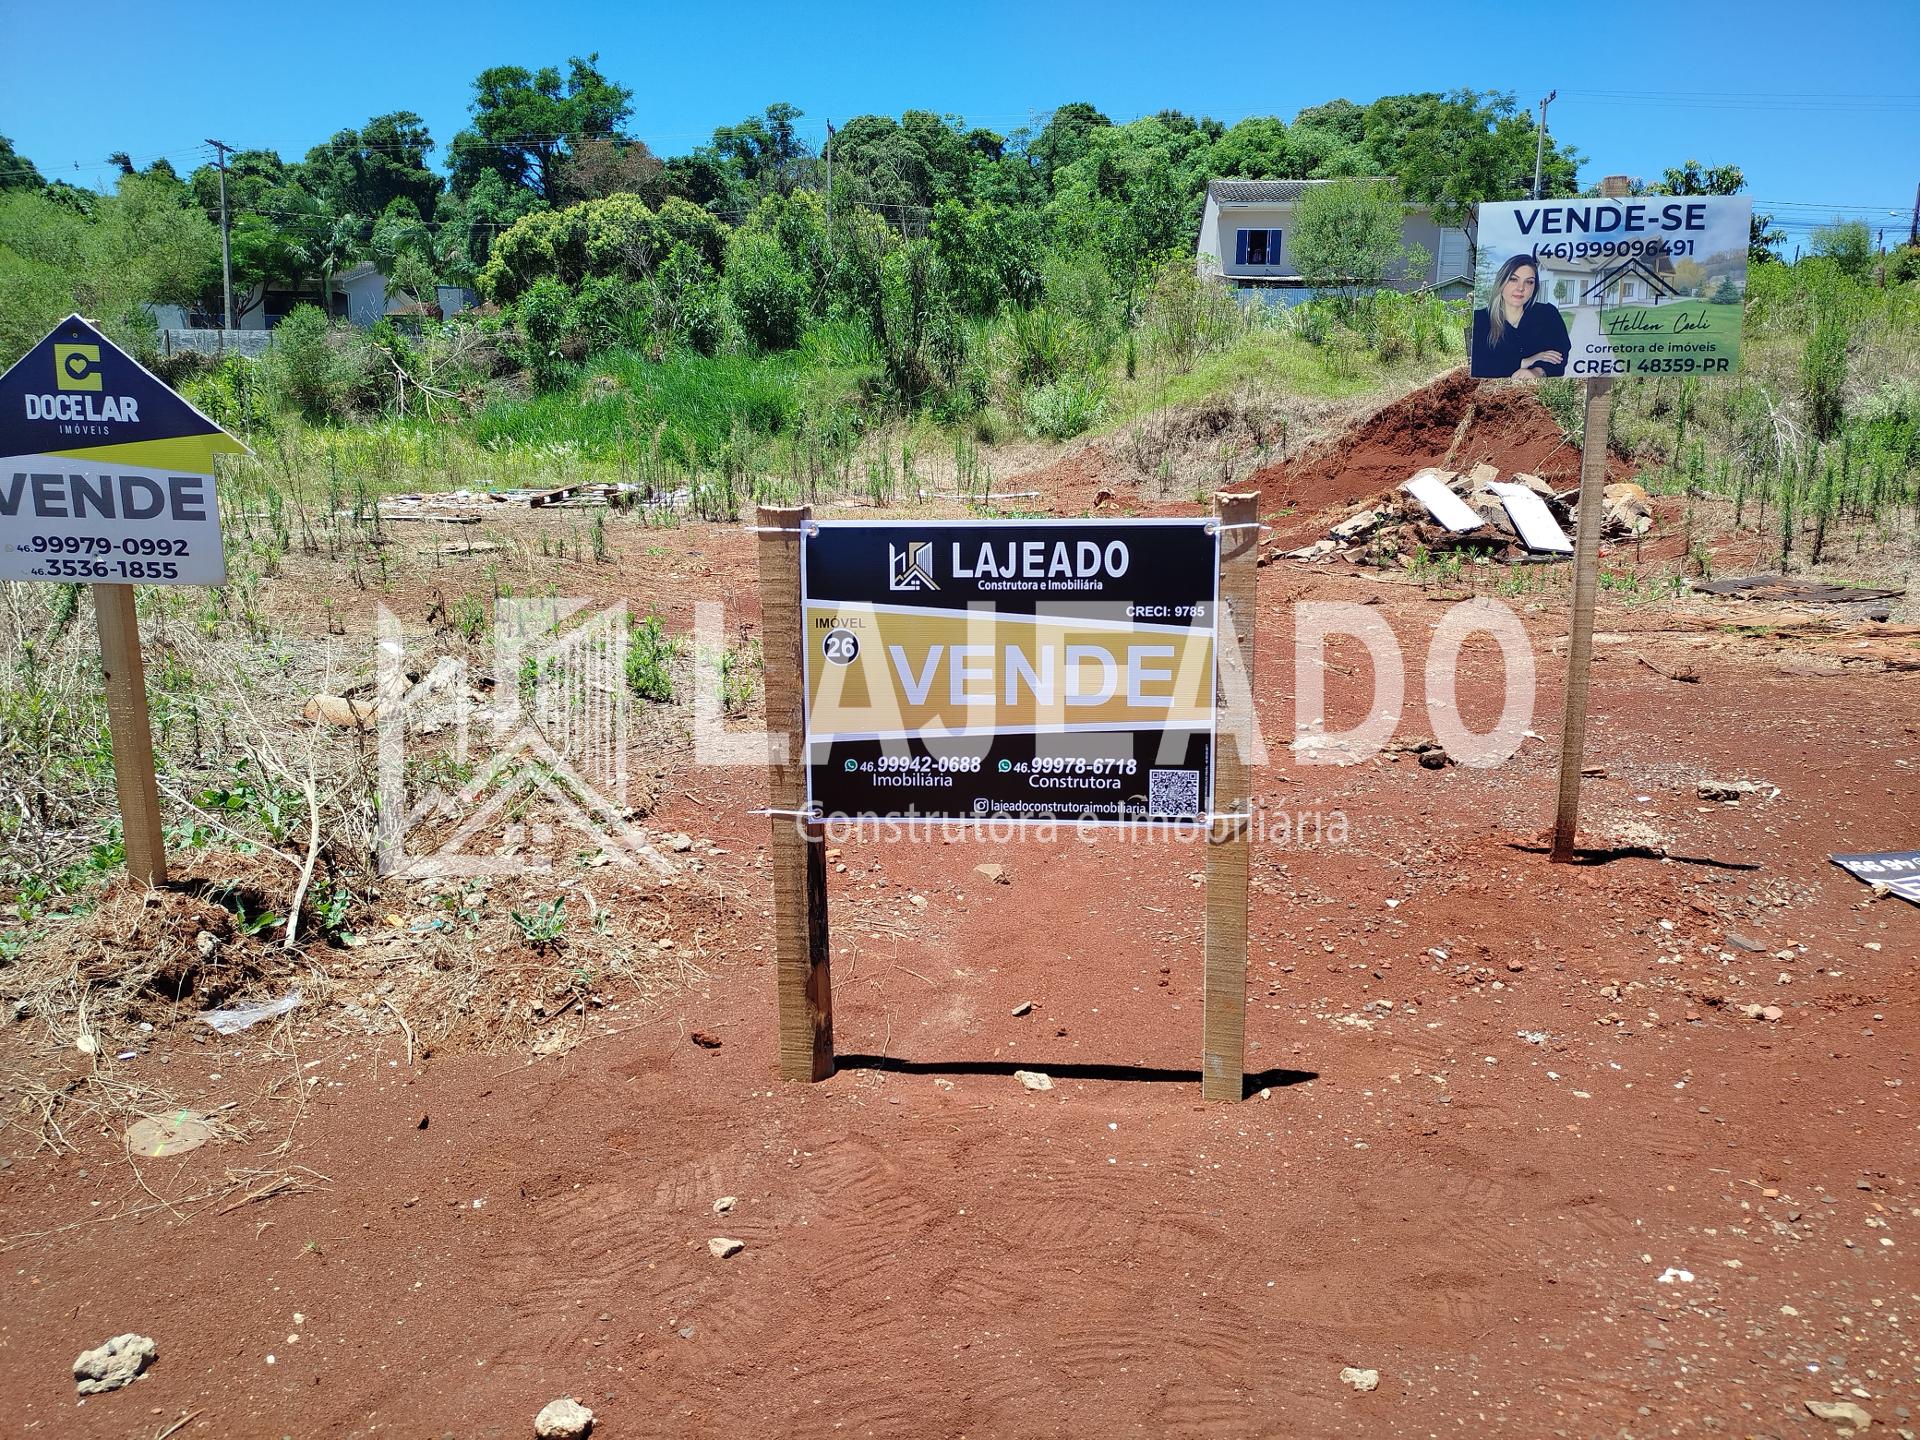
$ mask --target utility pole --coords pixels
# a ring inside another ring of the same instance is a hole
[[[1911,226],[1909,244],[1920,247],[1920,184],[1917,184],[1915,201]]]
[[[209,139],[205,142],[215,149],[218,157],[223,283],[223,327],[227,330],[234,329],[229,223],[226,187],[227,164],[226,157],[231,147],[217,140]]]
[[[1539,118],[1536,140],[1536,159],[1531,197],[1537,200],[1541,197],[1542,172],[1544,153],[1544,142],[1546,131],[1546,116],[1547,106],[1557,98],[1557,88],[1539,101]]]

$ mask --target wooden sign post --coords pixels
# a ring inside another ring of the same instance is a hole
[[[1206,906],[1203,983],[1202,1098],[1211,1101],[1241,1101],[1244,1097],[1244,1048],[1251,820],[1251,687],[1254,659],[1258,494],[1221,494],[1216,497],[1216,519],[1219,526],[1219,603],[1223,613],[1217,617],[1216,684],[1219,723],[1214,753],[1214,812],[1210,818],[1205,867]]]
[[[1247,962],[1257,495],[1220,495],[1214,520],[970,522],[945,526],[888,521],[812,524],[809,508],[759,507],[757,529],[769,741],[770,848],[781,1078],[813,1081],[834,1073],[824,819],[1071,825],[1206,826],[1202,1097],[1242,1100]],[[957,751],[938,742],[964,734],[980,744]],[[1096,596],[1110,608],[1104,616],[1084,608]]]
[[[807,796],[803,697],[804,639],[800,553],[811,514],[810,506],[757,508],[769,775],[770,845],[775,943],[779,1066],[781,1079],[818,1081],[834,1073],[829,936],[823,826],[806,818]]]
[[[1601,377],[1586,380],[1580,490],[1577,507],[1572,608],[1569,636],[1558,791],[1551,860],[1562,863],[1573,861],[1584,748],[1594,614],[1597,591],[1599,537],[1602,524],[1612,378]]]
[[[101,650],[117,798],[120,806],[126,867],[131,878],[152,888],[166,883],[167,875],[147,693],[132,585],[95,583],[91,587]]]

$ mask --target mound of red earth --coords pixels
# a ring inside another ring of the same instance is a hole
[[[1481,463],[1492,464],[1502,474],[1527,473],[1541,478],[1557,489],[1578,485],[1580,455],[1530,385],[1524,382],[1475,380],[1463,368],[1449,373],[1373,413],[1330,440],[1290,460],[1257,472],[1252,478],[1267,506],[1282,505],[1311,516],[1331,507],[1350,507],[1394,488],[1425,467],[1464,472]],[[1608,481],[1631,479],[1636,469],[1618,456],[1609,455]]]

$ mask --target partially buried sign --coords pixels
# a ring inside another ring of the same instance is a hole
[[[240,453],[246,448],[76,314],[61,323],[0,378],[0,579],[158,584],[220,584],[225,571],[213,475],[215,453]]]
[[[1200,821],[1211,813],[1218,549],[1211,521],[826,523],[809,528],[802,555],[808,793],[812,807],[826,818],[950,818],[1119,823]]]

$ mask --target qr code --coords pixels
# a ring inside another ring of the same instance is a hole
[[[1200,779],[1198,770],[1166,769],[1149,769],[1148,809],[1151,814],[1186,816],[1198,815],[1200,808]]]

